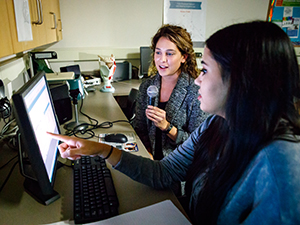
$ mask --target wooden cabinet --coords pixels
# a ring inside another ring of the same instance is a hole
[[[13,54],[13,48],[10,31],[9,21],[8,16],[7,5],[6,0],[0,0],[0,21],[1,19],[0,28],[0,58],[3,57]]]
[[[51,43],[56,42],[62,39],[61,19],[59,5],[59,0],[42,0],[44,12],[44,21],[46,29],[44,35],[44,39],[46,39],[48,44]]]
[[[14,5],[14,0],[0,0],[1,1],[6,1],[7,3],[8,16],[11,33],[11,36],[13,48],[13,52],[16,53],[22,52],[28,50],[44,45],[59,41],[60,39],[58,34],[59,28],[58,24],[62,24],[57,20],[60,20],[59,0],[28,0],[29,9],[30,13],[32,34],[32,40],[26,41],[19,41],[16,23]]]
[[[59,0],[54,0],[50,2],[53,2],[53,9],[56,15],[56,35],[57,41],[58,41],[62,40],[62,22],[61,18],[60,9]]]

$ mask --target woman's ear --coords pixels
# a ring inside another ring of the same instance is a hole
[[[187,54],[184,54],[182,58],[181,63],[185,63],[186,60],[188,56]]]

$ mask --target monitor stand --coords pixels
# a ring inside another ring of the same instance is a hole
[[[23,183],[25,191],[37,201],[42,204],[47,205],[48,205],[60,198],[60,197],[59,193],[52,189],[51,191],[48,190],[49,194],[43,194],[38,182],[36,181],[35,176],[32,170],[31,165],[29,161],[26,156],[26,152],[23,152],[22,147],[21,135],[19,132],[17,135],[18,139],[19,155],[19,162],[21,175],[25,178],[24,185]]]
[[[48,195],[44,195],[41,190],[38,183],[35,181],[29,178],[25,178],[24,185],[25,191],[37,201],[41,203],[41,204],[48,205],[60,198],[60,195],[54,190],[52,191],[54,192]]]

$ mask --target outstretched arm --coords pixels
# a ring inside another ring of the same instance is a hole
[[[72,137],[63,135],[55,134],[47,132],[52,138],[63,141],[63,143],[59,145],[59,150],[62,158],[68,158],[72,160],[78,159],[79,158],[83,155],[88,155],[95,156],[97,155],[103,158],[107,157],[109,154],[111,155],[107,158],[106,162],[107,160],[111,165],[115,166],[120,160],[122,152],[118,149],[109,145],[93,141],[82,139],[76,137]],[[110,151],[112,151],[111,154],[110,154]]]

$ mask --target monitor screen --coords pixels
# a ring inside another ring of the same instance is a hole
[[[148,69],[151,63],[152,59],[152,49],[149,47],[140,47],[140,74],[147,78],[148,74]]]
[[[59,124],[56,115],[50,92],[44,72],[42,71],[32,78],[13,95],[13,101],[17,123],[19,127],[20,137],[21,135],[20,155],[24,158],[24,153],[26,153],[30,166],[29,168],[22,168],[25,177],[26,177],[24,185],[26,190],[31,194],[36,195],[30,192],[39,192],[38,195],[42,195],[42,198],[49,197],[53,200],[51,196],[56,194],[53,188],[55,178],[58,153],[58,149],[59,141],[51,138],[46,132],[50,132],[58,134],[60,133]],[[36,186],[34,190],[31,190],[32,186]],[[48,202],[43,202],[44,204],[48,204]],[[22,167],[23,162],[20,162]],[[36,199],[40,201],[42,199]]]
[[[60,67],[60,72],[74,72],[76,80],[81,74],[80,66],[78,65],[68,65],[70,66]]]
[[[116,68],[115,72],[113,76],[113,81],[117,81],[128,80],[132,79],[132,64],[129,62],[125,61],[123,62],[116,62]]]

